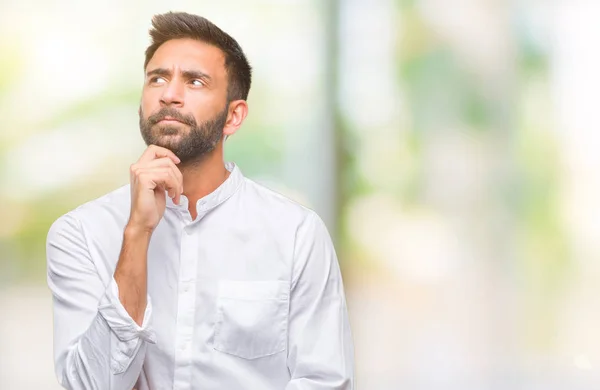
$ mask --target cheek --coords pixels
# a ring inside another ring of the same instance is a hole
[[[140,105],[141,109],[145,116],[150,115],[156,108],[160,104],[158,96],[154,90],[148,90],[144,89],[142,93]]]
[[[198,123],[212,119],[223,110],[225,103],[215,96],[202,94],[191,94],[186,97],[186,106],[190,113],[192,113]]]

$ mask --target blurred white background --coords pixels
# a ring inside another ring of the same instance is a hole
[[[53,373],[51,299],[45,283],[45,237],[50,224],[62,214],[127,182],[129,166],[145,148],[136,122],[151,15],[171,10],[192,12],[207,17],[238,40],[255,68],[246,124],[226,145],[227,157],[238,163],[244,174],[315,209],[323,217],[335,238],[346,287],[356,347],[357,379],[359,389],[591,389],[600,387],[600,206],[600,111],[597,107],[600,88],[600,2],[595,0],[397,0],[125,1],[85,2],[78,1],[4,0],[0,4],[0,389],[59,389]]]

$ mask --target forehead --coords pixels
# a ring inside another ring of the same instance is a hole
[[[191,39],[173,39],[164,43],[158,48],[149,62],[146,71],[156,68],[161,68],[170,69],[175,71],[184,70],[199,70],[214,78],[224,78],[226,73],[225,68],[225,60],[223,52],[218,48],[207,43]]]

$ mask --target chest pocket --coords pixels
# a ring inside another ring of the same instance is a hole
[[[254,359],[275,354],[285,350],[287,343],[287,332],[290,283],[283,281],[238,281],[220,280],[219,284],[216,313],[213,348],[219,351],[247,359]]]

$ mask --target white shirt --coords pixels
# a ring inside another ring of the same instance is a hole
[[[47,240],[48,284],[53,294],[55,369],[60,384],[67,389],[154,390],[174,389],[183,390],[296,390],[353,389],[353,347],[342,281],[335,251],[325,226],[314,212],[244,177],[237,166],[228,162],[229,177],[218,189],[197,202],[198,217],[192,222],[186,197],[176,206],[169,197],[164,216],[152,235],[148,253],[148,302],[142,326],[136,325],[119,301],[118,288],[113,276],[120,253],[124,228],[130,213],[130,187],[126,186],[85,204],[59,218],[51,227]]]

